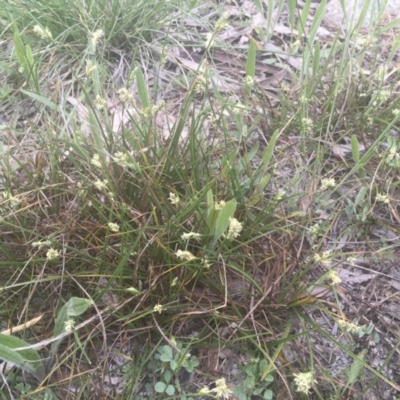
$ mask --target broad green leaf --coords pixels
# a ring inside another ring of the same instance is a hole
[[[365,356],[368,351],[367,349],[363,349],[358,355],[358,358],[354,358],[352,364],[346,374],[347,379],[347,383],[350,385],[354,384],[356,381],[360,376],[363,370],[363,367],[362,362]]]
[[[351,142],[351,146],[353,158],[357,167],[359,168],[361,178],[365,178],[365,170],[363,167],[364,163],[360,162],[360,153],[358,140],[356,136],[352,134]]]
[[[175,387],[172,385],[168,385],[166,389],[166,393],[170,396],[173,396],[175,392]]]
[[[170,363],[170,367],[172,371],[176,371],[178,366],[178,364],[176,360],[171,360]]]
[[[35,63],[31,49],[29,45],[24,46],[20,36],[19,31],[15,28],[13,37],[15,50],[20,65],[23,69],[23,72],[26,78],[28,83],[33,80],[34,86],[36,91],[39,91],[38,82],[37,71]]]
[[[321,54],[320,53],[320,41],[316,42],[314,46],[313,59],[312,70],[313,68],[313,77],[317,77],[318,75]]]
[[[390,65],[391,62],[394,56],[395,56],[398,54],[398,50],[400,46],[400,32],[396,37],[391,43],[392,48],[388,57],[387,65]]]
[[[400,18],[397,18],[380,28],[380,32],[386,32],[386,31],[394,29],[399,27],[400,25]]]
[[[260,142],[258,140],[255,145],[251,148],[247,155],[248,160],[251,161],[257,153],[259,149]]]
[[[27,63],[25,53],[25,49],[17,29],[15,29],[14,35],[13,40],[14,38],[14,45],[18,60],[19,64],[23,67],[25,75],[29,73],[29,66]]]
[[[57,336],[65,331],[65,322],[69,320],[66,303],[61,308],[58,313],[55,321],[55,325],[53,333],[54,336]]]
[[[275,4],[275,0],[268,0],[267,7],[267,14],[266,25],[267,25],[264,29],[266,30],[267,36],[267,41],[269,41],[269,39],[273,33],[274,31],[274,27],[273,18],[274,14],[279,16],[279,11],[276,7]],[[259,10],[260,14],[264,16],[264,11],[262,6]]]
[[[154,388],[157,393],[164,393],[165,390],[167,386],[164,382],[160,381],[156,383],[155,388]]]
[[[58,108],[57,105],[50,100],[36,93],[32,92],[22,89],[19,90],[24,94],[41,103],[47,107],[48,107],[56,112]]]
[[[185,361],[183,364],[186,370],[186,371],[190,373],[194,371],[194,370],[199,364],[199,362],[197,358],[193,356],[190,359],[190,360]]]
[[[92,302],[89,300],[76,297],[72,297],[68,302],[63,305],[58,313],[55,323],[55,326],[53,335],[57,336],[65,332],[65,326],[66,322],[72,318],[83,314],[86,310],[92,306]],[[61,339],[60,339],[52,343],[51,354],[54,356],[60,343],[61,343]]]
[[[142,107],[143,110],[147,109],[151,107],[148,91],[147,85],[142,72],[141,68],[139,66],[136,71],[136,79],[138,90],[139,97],[141,101]]]
[[[167,369],[166,369],[164,373],[164,379],[166,382],[170,382],[172,378],[173,374],[172,371],[171,371]]]
[[[95,56],[92,56],[91,58],[93,62],[94,67],[90,75],[91,76],[94,92],[95,95],[98,96],[97,95],[101,96],[102,94],[102,87],[103,83],[101,80],[100,69],[97,61]]]
[[[224,205],[222,209],[219,212],[216,222],[214,238],[214,243],[224,234],[228,227],[230,223],[230,219],[234,214],[236,210],[237,204],[237,203],[236,199],[232,199]]]
[[[277,130],[271,135],[270,141],[266,149],[265,150],[263,157],[262,156],[263,162],[262,167],[265,172],[268,167],[272,157],[276,142],[280,132],[281,131]]]
[[[263,15],[263,6],[261,2],[261,0],[254,0],[256,6],[260,14]]]
[[[266,400],[272,400],[273,398],[273,391],[269,389],[265,391],[263,397]]]
[[[214,198],[212,189],[210,188],[207,193],[207,199],[208,215],[210,215],[214,209]]]
[[[318,28],[319,28],[323,18],[325,14],[325,11],[327,0],[322,0],[315,13],[314,17],[312,21],[312,25],[308,36],[309,40],[310,47],[314,47],[314,39],[316,35]]]
[[[352,135],[351,142],[351,146],[353,158],[356,164],[358,164],[360,159],[359,145],[357,137],[354,135]]]
[[[185,101],[183,106],[180,111],[179,116],[173,127],[172,132],[172,138],[171,143],[169,148],[172,156],[175,152],[177,148],[178,150],[179,146],[179,141],[183,131],[184,130],[188,120],[188,116],[190,109],[191,111],[191,106],[192,102],[188,101]]]
[[[295,16],[297,8],[297,0],[288,0],[289,17],[289,21],[290,27],[292,30],[294,27]]]
[[[65,332],[65,322],[72,318],[83,314],[86,310],[92,306],[92,302],[89,300],[76,297],[71,297],[61,308],[57,316],[55,326],[54,332],[54,336],[56,336],[64,332]]]
[[[213,193],[211,187],[207,192],[207,226],[208,230],[207,234],[211,233],[213,229],[213,223],[215,215],[215,209],[214,198]]]
[[[31,48],[28,43],[27,45],[26,43],[25,48],[25,57],[30,67],[34,64],[34,60]]]
[[[263,359],[262,359],[259,364],[259,368],[262,370],[265,370],[268,366],[269,362],[267,360]],[[264,379],[266,379],[271,375],[269,375]]]
[[[36,91],[38,92],[40,91],[38,78],[37,67],[32,52],[31,48],[28,43],[25,47],[25,52],[27,63],[29,66],[29,76],[31,81],[33,81],[33,85]]]
[[[305,30],[307,23],[307,19],[309,15],[309,12],[311,4],[311,0],[306,0],[301,13],[299,21],[297,27],[298,31],[298,35],[297,39],[300,40],[305,32]]]
[[[271,174],[267,174],[262,178],[257,186],[257,190],[260,194],[263,191],[269,182],[271,178],[272,175]],[[250,203],[253,205],[255,205],[255,203]]]
[[[169,361],[174,358],[173,357],[172,348],[170,346],[166,345],[165,345],[163,349],[163,352],[160,357],[160,360],[165,362]]]
[[[265,379],[265,381],[270,383],[274,381],[274,377],[271,375],[267,375]]]
[[[89,309],[93,304],[94,303],[90,300],[76,297],[72,297],[65,305],[67,308],[67,313],[69,317],[74,317],[79,316]]]
[[[250,37],[250,40],[247,58],[246,67],[246,78],[250,78],[254,80],[255,75],[256,53],[256,43],[254,39]],[[245,89],[248,97],[251,93],[252,87],[250,84],[246,84],[246,88]]]
[[[375,17],[377,21],[378,20],[382,19],[377,15],[373,15],[373,14],[376,10],[376,8],[373,3],[373,1],[371,5],[371,0],[367,0],[366,2],[365,0],[363,6],[359,15],[359,18],[357,22],[357,26],[356,29],[359,30],[363,25],[366,19],[367,13],[369,13],[371,19],[371,17]]]
[[[39,379],[42,379],[44,371],[41,358],[36,350],[27,348],[30,345],[23,340],[13,336],[9,335],[0,334],[0,359],[12,363],[19,368],[33,375]],[[22,350],[17,350],[20,348],[25,348]]]
[[[256,45],[255,41],[252,37],[250,40],[247,58],[246,67],[246,76],[250,76],[250,77],[254,78],[255,74],[256,54]]]
[[[99,153],[103,152],[103,130],[95,113],[93,109],[89,107],[88,111],[91,136],[99,152]]]

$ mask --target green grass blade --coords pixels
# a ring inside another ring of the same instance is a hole
[[[388,57],[387,65],[388,63],[389,65],[392,61],[394,56],[398,54],[398,50],[400,46],[400,32],[396,37],[392,44],[392,48]]]
[[[320,42],[316,42],[314,47],[313,56],[313,62],[312,66],[313,72],[313,76],[316,77],[318,76],[319,67],[320,63],[320,59],[321,55],[320,53],[321,49],[320,46]]]
[[[249,45],[246,66],[246,76],[250,76],[250,77],[254,78],[255,74],[256,54],[256,47],[255,40],[251,38]]]
[[[29,91],[22,89],[20,89],[21,93],[22,93],[41,103],[47,107],[54,111],[58,111],[58,107],[55,103],[39,94]]]
[[[254,1],[259,13],[262,14],[263,14],[263,6],[261,0],[254,0]],[[269,12],[269,8],[268,6],[268,10]]]
[[[305,29],[307,25],[307,19],[309,15],[309,12],[311,4],[311,0],[306,0],[302,11],[300,15],[299,21],[297,25],[298,33],[297,39],[300,40],[305,33]]]
[[[312,24],[308,38],[309,40],[309,44],[310,46],[314,46],[314,40],[319,27],[320,27],[322,21],[325,14],[325,10],[327,2],[327,0],[322,0],[316,11],[313,19]]]
[[[297,8],[297,0],[288,0],[289,21],[290,28],[293,30],[295,21],[295,16]]]

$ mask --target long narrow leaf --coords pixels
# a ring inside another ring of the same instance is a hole
[[[273,153],[275,147],[276,141],[279,135],[280,131],[276,130],[272,135],[270,139],[270,141],[267,147],[264,152],[262,159],[263,160],[262,164],[262,168],[265,172],[269,166]]]
[[[237,204],[236,200],[232,199],[223,206],[218,215],[216,222],[214,238],[214,243],[224,234],[228,227],[230,223],[230,219],[234,214],[236,210]]]
[[[313,56],[313,63],[312,67],[313,71],[313,77],[317,77],[319,69],[321,53],[320,43],[318,42],[316,42],[314,47]]]
[[[311,4],[311,0],[306,0],[302,10],[298,24],[298,36],[297,38],[299,41],[305,32],[305,30],[307,23],[307,19],[309,15],[309,12]]]
[[[50,100],[36,93],[22,89],[19,90],[24,94],[41,103],[47,107],[48,107],[56,112],[58,108],[57,105]]]
[[[211,232],[213,220],[214,220],[215,211],[214,198],[213,193],[211,188],[210,188],[207,193],[207,226],[209,230],[209,232]]]
[[[256,54],[256,45],[255,40],[251,38],[249,45],[248,54],[247,53],[246,72],[246,76],[250,76],[250,77],[254,78],[255,74]]]
[[[142,107],[143,109],[147,109],[150,108],[150,102],[147,85],[145,80],[141,69],[137,67],[136,74],[136,79],[138,90],[139,97],[141,101]]]
[[[297,10],[297,1],[295,0],[288,0],[289,18],[289,24],[292,31],[294,27],[296,8]]]
[[[34,89],[38,92],[40,91],[39,84],[37,65],[33,56],[31,48],[28,43],[25,47],[25,52],[27,63],[29,66],[29,79],[33,84]]]
[[[27,65],[27,63],[25,53],[25,48],[20,37],[20,35],[17,29],[15,29],[14,36],[13,36],[15,51],[20,65],[23,69],[25,74],[29,72],[29,65]]]
[[[63,305],[58,313],[55,323],[54,336],[58,336],[66,331],[66,323],[72,318],[80,315],[84,313],[92,304],[90,300],[80,298],[76,297],[72,297],[68,302]],[[53,357],[61,341],[61,339],[56,341],[52,343],[51,353]]]
[[[353,158],[356,164],[359,163],[360,159],[360,156],[359,145],[357,137],[354,135],[352,135],[351,142],[351,147]]]
[[[319,27],[320,27],[322,20],[325,15],[325,10],[327,2],[327,0],[322,0],[315,13],[309,35],[308,36],[309,40],[309,44],[312,48],[314,45],[314,40]]]
[[[23,340],[16,337],[2,334],[0,334],[0,359],[13,364],[19,368],[42,380],[44,371],[43,368],[42,361],[37,351],[29,348],[29,344]],[[24,350],[17,350],[22,348]]]

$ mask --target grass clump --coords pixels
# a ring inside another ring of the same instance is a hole
[[[161,36],[166,51],[179,26],[178,17],[197,15],[208,8],[192,7],[188,15],[180,2],[76,3],[61,13],[62,3],[34,2],[27,9],[16,2],[4,2],[1,22],[5,28],[4,88],[2,110],[14,113],[2,127],[0,224],[1,314],[0,358],[19,366],[4,373],[2,390],[11,398],[210,398],[354,398],[361,398],[379,383],[387,390],[398,390],[396,382],[382,371],[396,361],[398,344],[393,345],[378,368],[370,362],[374,347],[383,340],[382,329],[372,317],[359,315],[361,294],[347,284],[345,271],[355,272],[359,255],[378,258],[383,252],[396,247],[390,240],[395,227],[398,161],[396,70],[380,66],[376,47],[356,45],[356,38],[363,35],[361,23],[343,37],[337,36],[323,48],[314,41],[325,10],[325,1],[315,10],[309,31],[305,35],[310,1],[302,11],[281,1],[274,10],[288,13],[292,57],[302,58],[301,68],[291,74],[292,89],[281,84],[273,105],[257,74],[261,42],[273,36],[271,25],[249,41],[245,49],[231,46],[244,61],[237,93],[225,93],[219,82],[229,82],[231,71],[217,77],[216,44],[229,23],[241,23],[215,10],[215,27],[199,38],[198,28],[209,26],[201,21],[188,33],[199,56],[186,73],[172,74],[173,57],[164,65],[160,52],[157,66],[150,66],[149,57]],[[344,360],[344,367],[331,367],[322,349],[330,347],[333,355]],[[149,67],[156,76],[173,76],[167,85],[150,84]],[[385,234],[376,242],[371,231],[385,228]],[[167,88],[179,94],[179,101],[170,98]],[[113,69],[121,63],[125,66],[115,76]],[[272,23],[271,3],[265,18]],[[57,91],[49,90],[55,76]],[[124,58],[131,45],[136,51]],[[372,34],[381,35],[377,24]]]

